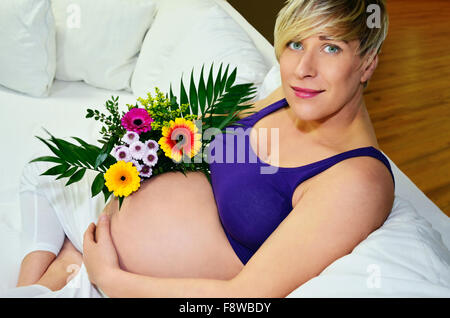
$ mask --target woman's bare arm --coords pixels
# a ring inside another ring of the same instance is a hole
[[[310,186],[292,211],[257,251],[238,275],[230,280],[163,278],[147,277],[124,272],[115,263],[109,235],[109,223],[100,223],[97,229],[92,225],[85,235],[85,264],[92,281],[111,297],[285,297],[296,288],[319,274],[329,265],[337,259],[351,252],[353,248],[383,223],[392,208],[393,198],[393,185],[389,174],[381,163],[375,163],[373,158],[350,158],[338,164],[321,174],[319,180]],[[97,233],[99,239],[95,242],[94,237]]]
[[[53,252],[38,250],[30,253],[25,256],[21,264],[18,280],[16,287],[26,286],[35,284],[43,275],[46,271],[50,264],[55,260],[56,256]]]

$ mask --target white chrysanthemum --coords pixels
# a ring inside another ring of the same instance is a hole
[[[142,164],[142,168],[139,175],[142,177],[144,177],[149,178],[152,174],[152,168],[149,166],[144,164],[143,166]]]
[[[116,151],[115,156],[116,160],[118,161],[122,161],[129,162],[132,158],[129,150],[126,146],[122,146]]]
[[[159,148],[159,147],[158,143],[154,140],[149,140],[145,142],[146,149],[150,151],[154,151],[156,153]]]
[[[145,144],[139,141],[136,141],[129,146],[129,147],[132,158],[137,160],[141,160],[145,154],[146,153]]]
[[[142,165],[136,160],[132,159],[130,162],[135,166],[139,173],[142,169]]]
[[[135,132],[131,131],[127,131],[123,137],[122,136],[122,141],[126,143],[127,145],[131,145],[133,143],[137,141],[139,141],[139,135]]]
[[[114,147],[111,153],[114,157],[115,156],[117,152],[120,148],[125,147],[122,145],[117,145],[119,146]]]
[[[158,159],[157,155],[155,152],[147,150],[145,154],[142,159],[145,164],[151,167],[152,166],[153,166],[157,163]]]

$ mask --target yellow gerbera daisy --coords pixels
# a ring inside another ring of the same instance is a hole
[[[126,197],[132,193],[132,192],[137,191],[140,186],[140,180],[139,173],[135,166],[133,166],[131,162],[118,161],[118,162],[110,166],[106,172],[104,176],[105,180],[106,180],[105,185],[107,186],[108,190],[113,192],[116,197],[122,196]]]
[[[166,156],[178,162],[180,162],[184,154],[191,158],[196,155],[201,148],[201,135],[198,131],[198,129],[192,121],[186,120],[183,118],[176,118],[175,121],[171,120],[168,126],[162,126],[162,136],[158,142]]]

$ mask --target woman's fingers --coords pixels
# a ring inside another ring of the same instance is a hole
[[[94,223],[91,223],[88,227],[86,231],[85,231],[83,243],[84,245],[88,243],[95,243],[95,233],[96,227]]]
[[[110,240],[109,219],[110,218],[104,213],[100,215],[97,226],[93,223],[90,224],[84,234],[83,248],[85,249],[86,244],[98,243],[99,241],[106,242]]]
[[[96,234],[97,242],[107,242],[111,239],[110,236],[109,222],[109,218],[106,214],[102,214],[99,218],[95,234]]]
[[[109,218],[106,215],[102,214],[99,219],[97,225],[93,223],[90,224],[84,235],[83,252],[83,260],[90,280],[93,284],[98,285],[98,282],[103,280],[103,277],[113,269],[115,270],[120,268],[117,254],[111,237],[109,228],[110,224]]]

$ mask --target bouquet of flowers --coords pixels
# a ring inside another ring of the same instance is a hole
[[[174,171],[185,173],[189,171],[202,171],[210,180],[207,150],[211,138],[203,138],[204,132],[211,128],[223,132],[227,125],[236,124],[237,114],[253,106],[245,103],[253,99],[256,88],[251,84],[233,85],[236,79],[237,67],[229,74],[229,65],[224,71],[221,63],[217,76],[213,79],[213,64],[211,66],[206,84],[203,77],[204,65],[202,68],[198,85],[194,83],[192,69],[188,94],[181,79],[179,103],[173,93],[171,84],[169,94],[164,95],[156,86],[154,98],[149,92],[146,98],[138,98],[135,105],[127,104],[128,112],[119,111],[118,98],[113,96],[105,104],[108,115],[97,110],[87,109],[86,118],[92,118],[103,123],[100,133],[103,137],[97,141],[104,146],[92,145],[77,137],[73,137],[79,145],[55,137],[48,132],[50,138],[46,140],[40,137],[35,136],[49,147],[54,156],[44,156],[35,159],[29,162],[45,161],[58,164],[40,175],[56,175],[56,179],[69,178],[65,186],[81,181],[87,169],[98,172],[91,186],[92,198],[102,191],[105,197],[105,203],[112,194],[119,199],[119,210],[124,199],[140,188],[140,184],[154,176],[165,172]]]

